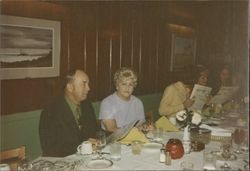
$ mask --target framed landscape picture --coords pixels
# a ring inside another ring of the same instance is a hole
[[[191,36],[182,36],[173,33],[172,36],[171,56],[170,71],[173,72],[178,71],[182,71],[185,65],[188,65],[195,64],[196,46],[196,41],[195,37]]]
[[[0,15],[0,32],[1,36],[0,41],[0,77],[2,80],[7,79],[38,78],[41,77],[54,77],[59,76],[60,68],[60,21],[55,21],[29,18],[3,15]]]

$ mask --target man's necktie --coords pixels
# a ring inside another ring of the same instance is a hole
[[[80,120],[81,114],[80,107],[81,106],[77,105],[76,110],[76,120],[79,128],[81,128]]]

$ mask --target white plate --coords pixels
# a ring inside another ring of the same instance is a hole
[[[145,143],[143,146],[143,151],[150,152],[160,152],[160,150],[162,147],[162,145],[158,143],[152,143],[154,142],[150,143]]]
[[[149,140],[157,142],[161,142],[164,140],[162,138],[158,137],[159,138],[154,138],[154,135],[152,133],[148,133],[146,136],[146,138],[151,139]]]
[[[109,160],[105,159],[93,159],[95,160],[90,160],[86,165],[86,167],[94,169],[101,169],[109,167],[113,165],[113,162]]]

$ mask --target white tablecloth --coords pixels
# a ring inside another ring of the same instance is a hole
[[[203,170],[203,151],[197,152],[191,152],[190,154],[186,154],[180,159],[172,160],[172,164],[169,166],[159,162],[160,150],[150,151],[143,149],[140,155],[134,155],[131,151],[131,146],[122,145],[121,160],[117,161],[113,161],[113,166],[109,167],[102,170],[180,170],[180,163],[184,161],[188,161],[194,163],[194,170]],[[94,156],[86,156],[75,154],[62,158],[53,158],[41,157],[35,160],[43,159],[48,160],[54,162],[59,160],[68,161],[79,161],[77,165],[74,166],[75,170],[91,170],[86,167],[86,163]],[[238,169],[245,170],[243,165],[247,164],[242,159],[248,159],[249,152],[239,155],[237,160],[231,161],[228,162],[234,170],[240,170]],[[181,132],[165,132],[163,136],[164,142],[163,140],[164,145],[170,138],[177,138],[182,139],[183,133]],[[210,149],[214,151],[219,150],[220,146],[219,142],[212,141],[206,145],[206,149]],[[216,167],[218,171],[221,165],[225,162],[221,159],[216,161]],[[103,152],[109,152],[109,146],[106,146],[103,150]],[[105,155],[103,156],[109,159],[109,155]]]

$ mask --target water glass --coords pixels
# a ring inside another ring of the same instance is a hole
[[[109,151],[110,149],[111,160],[117,161],[121,159],[121,144],[117,142],[113,142],[115,143],[110,144]]]
[[[215,170],[216,168],[216,159],[214,155],[213,155],[211,150],[207,149],[206,148],[203,152],[203,169],[206,170]]]
[[[106,135],[104,131],[100,131],[98,132],[97,133],[97,142],[98,140],[97,147],[98,149],[101,153],[102,149],[106,146]]]
[[[162,141],[163,135],[163,129],[161,128],[156,128],[153,132],[153,134],[154,140],[158,141]]]
[[[184,161],[182,163],[181,161],[180,168],[181,170],[184,171],[190,171],[194,170],[194,164],[192,162]]]

